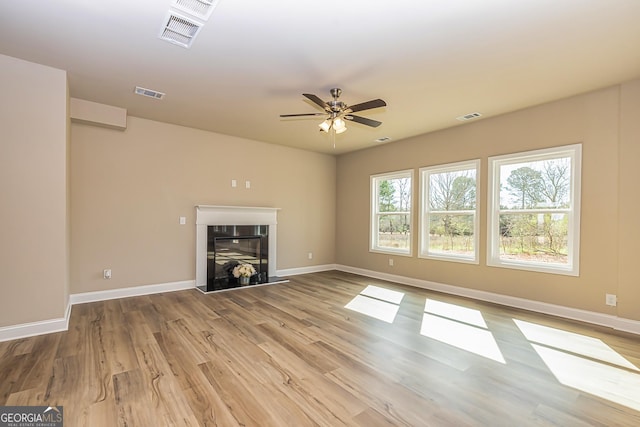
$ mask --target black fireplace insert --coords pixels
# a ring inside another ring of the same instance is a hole
[[[269,258],[268,225],[216,225],[207,227],[207,278],[206,289],[201,289],[207,292],[260,284],[268,282]],[[233,268],[240,264],[249,264],[253,266],[256,272],[249,280],[249,284],[241,284],[239,279],[233,275]]]

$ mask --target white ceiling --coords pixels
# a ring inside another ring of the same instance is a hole
[[[0,2],[0,53],[67,70],[71,96],[125,108],[130,115],[334,155],[375,145],[378,137],[390,137],[393,141],[461,124],[455,117],[479,111],[484,118],[611,85],[640,76],[640,0],[306,0],[221,0],[189,50],[158,39],[172,1],[168,0],[7,0]],[[337,136],[334,150],[330,136],[317,130],[322,118],[281,119],[278,114],[319,112],[301,93],[312,93],[327,101],[331,87],[343,88],[341,100],[350,105],[382,97],[389,106],[357,113],[384,123],[376,129],[348,122],[348,131]],[[161,101],[133,94],[135,85],[167,93]]]

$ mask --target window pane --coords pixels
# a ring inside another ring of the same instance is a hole
[[[378,208],[379,212],[406,212],[410,210],[411,206],[411,180],[408,176],[401,178],[389,179],[379,181],[378,190]]]
[[[470,160],[465,162],[452,163],[421,168],[421,194],[423,198],[421,202],[422,213],[420,225],[420,257],[469,263],[478,263],[478,255],[477,212],[478,206],[477,197],[480,160]]]
[[[488,265],[494,266],[579,276],[580,227],[581,144],[564,146],[498,156],[489,158],[489,169],[491,173],[488,197],[489,207]]]
[[[570,207],[571,158],[567,157],[504,165],[500,166],[500,204],[503,209],[526,209],[565,208]]]
[[[473,257],[475,256],[474,219],[474,215],[470,214],[453,215],[441,214],[431,214],[429,217],[429,243],[428,252],[434,254],[444,254]]]
[[[500,224],[500,259],[540,263],[568,264],[568,215],[559,213],[538,213],[536,214],[501,214],[499,218]]]
[[[409,214],[395,214],[391,215],[380,215],[378,222],[378,235],[377,237],[378,247],[381,247],[395,249],[409,249],[410,235],[410,218]]]
[[[453,210],[471,210],[475,209],[476,199],[476,173],[475,169],[430,174],[429,179],[429,208],[434,211]]]

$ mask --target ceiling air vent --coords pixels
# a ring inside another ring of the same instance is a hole
[[[171,13],[170,12],[165,22],[165,25],[161,32],[159,37],[164,40],[169,42],[186,48],[190,47],[195,37],[198,33],[202,24],[200,24],[187,18]]]
[[[211,14],[217,3],[217,0],[173,0],[171,7],[182,11],[200,19],[204,21],[208,20]]]
[[[383,137],[381,137],[373,141],[379,143],[387,142],[391,140],[391,138],[387,136]]]
[[[135,92],[136,94],[157,99],[162,99],[165,95],[165,93],[160,92],[136,86],[135,88]]]
[[[455,118],[460,121],[465,121],[472,120],[478,118],[482,116],[483,115],[477,112],[474,112]]]

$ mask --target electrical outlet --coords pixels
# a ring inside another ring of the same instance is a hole
[[[111,279],[112,277],[112,270],[110,269],[104,269],[103,272],[103,278],[106,279]]]
[[[617,296],[614,294],[606,294],[606,298],[605,301],[606,305],[611,306],[617,306]]]
[[[308,253],[308,258],[309,260],[313,259],[313,253],[311,252]]]
[[[393,258],[389,258],[388,262],[390,267],[391,265],[392,267],[394,266],[394,262]]]

